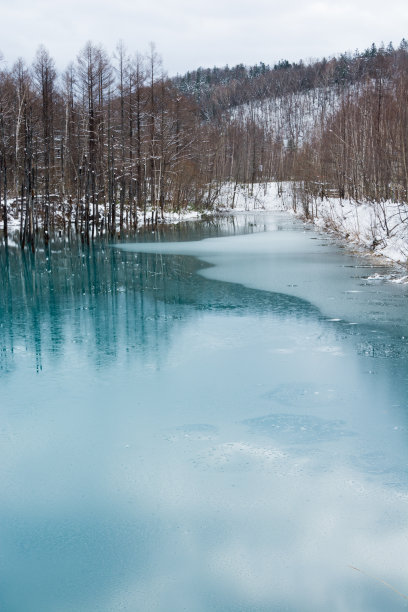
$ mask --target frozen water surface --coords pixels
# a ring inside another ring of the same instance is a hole
[[[260,213],[169,230],[152,244],[150,235],[118,248],[62,243],[25,259],[16,249],[1,250],[1,283],[0,364],[1,404],[0,608],[12,612],[109,612],[120,610],[151,612],[264,612],[274,610],[295,612],[408,610],[408,418],[408,288],[402,284],[369,280],[376,275],[392,276],[393,270],[351,253],[281,214]]]

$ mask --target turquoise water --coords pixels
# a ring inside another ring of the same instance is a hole
[[[137,237],[137,243],[84,245],[64,240],[25,258],[15,247],[1,248],[0,322],[0,379],[1,399],[0,608],[8,612],[110,612],[118,610],[161,612],[378,611],[407,609],[408,507],[408,287],[369,278],[394,272],[348,250],[281,214],[259,213],[180,227]]]

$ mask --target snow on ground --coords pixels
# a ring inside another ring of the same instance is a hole
[[[164,219],[159,218],[160,223],[161,222],[174,224],[178,223],[191,220],[198,220],[202,216],[200,212],[188,209],[184,209],[179,212],[164,212]],[[138,216],[139,223],[143,223],[143,215]],[[147,218],[151,217],[151,210],[146,216]]]
[[[217,198],[216,205],[218,210],[244,211],[265,210],[273,211],[274,210],[285,210],[285,201],[280,197],[279,193],[278,184],[273,182],[261,184],[245,185],[230,183],[225,183],[222,187]]]
[[[391,202],[377,203],[357,203],[346,200],[331,198],[317,203],[317,217],[313,220],[316,226],[325,230],[334,230],[350,242],[371,250],[374,254],[383,256],[397,263],[406,264],[408,260],[408,206]]]
[[[20,218],[9,212],[8,216],[7,217],[7,222],[9,231],[19,230],[20,226]],[[3,220],[1,220],[1,228],[3,225]]]
[[[201,212],[189,209],[182,209],[178,212],[165,211],[163,220],[159,210],[158,215],[158,222],[176,224],[184,221],[201,219]],[[9,209],[7,220],[9,233],[20,229],[20,217],[16,210],[15,200],[9,200],[8,211]],[[53,213],[55,217],[57,227],[63,224],[63,219],[64,215],[59,204],[57,210]],[[144,215],[143,211],[138,211],[138,225],[142,226],[144,222]],[[146,220],[151,220],[152,216],[152,210],[149,206],[146,211]],[[75,210],[72,210],[71,223],[74,223],[75,217]],[[66,201],[63,206],[66,212],[70,207]],[[119,215],[117,212],[117,228],[119,231]],[[0,215],[0,228],[3,228],[3,222]],[[40,227],[42,224],[41,220],[39,220]],[[125,214],[125,225],[127,220]],[[67,218],[65,212],[65,221]]]

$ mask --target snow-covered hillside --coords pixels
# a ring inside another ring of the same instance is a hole
[[[328,87],[313,89],[306,92],[299,92],[289,93],[285,96],[254,101],[234,108],[230,112],[230,117],[242,123],[253,121],[258,125],[263,127],[276,140],[281,140],[285,146],[298,147],[318,133],[324,123],[339,107],[341,97],[337,89]]]

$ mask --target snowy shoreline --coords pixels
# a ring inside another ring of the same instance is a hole
[[[227,184],[219,199],[224,211],[234,212],[263,210],[268,211],[287,211],[304,222],[313,224],[316,229],[343,239],[348,245],[357,247],[370,256],[401,266],[408,266],[408,206],[391,202],[379,203],[363,203],[359,204],[346,200],[331,198],[315,201],[309,205],[309,216],[305,214],[304,208],[300,202],[294,207],[293,187],[290,183],[269,183],[262,186],[256,186],[251,196],[247,187],[237,189],[233,203],[233,186]],[[403,280],[408,283],[408,275]]]
[[[158,218],[158,224],[176,224],[192,220],[198,220],[206,216],[229,213],[266,211],[275,212],[286,212],[293,215],[305,223],[312,223],[316,229],[342,239],[350,247],[357,247],[363,254],[406,268],[408,264],[408,205],[389,202],[379,203],[360,203],[334,198],[318,199],[308,203],[306,212],[303,204],[292,183],[267,182],[263,184],[245,185],[226,183],[220,187],[214,199],[213,207],[200,211],[186,209],[179,212],[164,212],[164,218]],[[19,219],[9,213],[8,218],[9,233],[18,231],[20,224]],[[149,226],[144,224],[143,213],[138,213],[139,228]],[[408,282],[407,275],[393,282]],[[146,218],[150,219],[152,212],[148,210]]]

